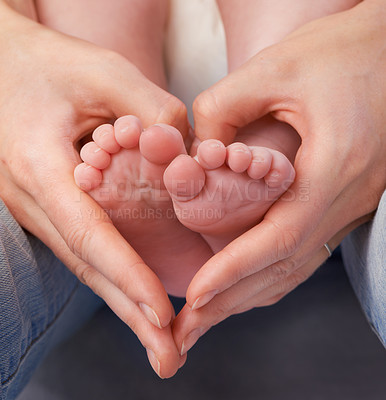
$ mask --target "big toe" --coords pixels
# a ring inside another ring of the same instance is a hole
[[[206,177],[203,168],[194,159],[187,155],[180,155],[176,158],[175,158],[165,171],[164,176],[164,183],[171,197],[177,201],[187,201],[193,199],[200,193],[204,186]]]
[[[186,151],[181,133],[173,127],[165,124],[158,124],[149,127],[140,135],[139,146],[141,154],[150,162],[155,164],[162,165],[168,164],[180,154],[186,154]]]

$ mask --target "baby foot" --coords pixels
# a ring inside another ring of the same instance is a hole
[[[185,154],[179,155],[167,168],[164,175],[164,182],[172,198],[176,214],[181,223],[193,231],[201,233],[214,252],[218,252],[230,242],[260,221],[273,202],[285,192],[294,180],[295,172],[291,163],[281,152],[264,147],[254,146],[250,147],[242,143],[234,143],[226,148],[220,141],[211,139],[203,142],[198,147],[197,156],[193,158]]]
[[[211,256],[212,252],[200,235],[184,227],[175,216],[170,197],[163,183],[163,175],[167,166],[177,155],[186,154],[185,148],[181,134],[173,127],[162,124],[152,126],[143,131],[139,119],[133,116],[126,116],[118,119],[113,126],[108,124],[98,127],[93,134],[93,140],[82,148],[80,154],[84,163],[77,166],[74,172],[76,183],[104,208],[122,235],[156,273],[169,293],[178,296],[184,296],[187,286],[196,272]]]

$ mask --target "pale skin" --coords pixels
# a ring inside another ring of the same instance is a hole
[[[104,299],[117,315],[132,328],[148,351],[150,362],[157,373],[164,377],[172,376],[184,361],[184,357],[180,357],[172,337],[170,325],[174,312],[163,286],[157,277],[119,233],[97,203],[79,189],[73,178],[74,167],[80,162],[77,144],[82,137],[100,125],[129,113],[137,114],[145,126],[158,122],[171,124],[186,136],[189,128],[184,105],[147,78],[129,61],[117,53],[48,29],[14,11],[4,1],[0,1],[0,74],[0,113],[2,121],[0,130],[1,196],[13,215],[20,224],[50,247],[78,278]],[[27,7],[25,14],[32,18]]]
[[[152,126],[142,134],[141,121],[132,116],[117,120],[114,125],[104,124],[95,130],[91,141],[82,148],[80,154],[83,161],[75,170],[75,179],[79,186],[91,196],[106,210],[121,233],[150,267],[155,271],[169,293],[180,296],[185,296],[188,285],[201,266],[216,252],[260,220],[269,207],[293,182],[294,170],[287,157],[293,161],[298,144],[283,146],[284,139],[275,136],[275,140],[254,138],[255,125],[245,131],[242,140],[252,146],[239,143],[226,148],[220,143],[214,153],[209,142],[199,147],[198,162],[187,156],[183,142],[176,136],[171,141],[172,128],[165,126]],[[92,3],[92,9],[82,2],[39,1],[38,12],[41,21],[54,29],[83,38],[118,51],[146,73],[148,77],[163,87],[165,80],[161,54],[166,2],[120,2],[113,5],[101,0]],[[195,201],[179,195],[172,183],[183,180],[187,187],[198,184],[203,174],[207,175],[205,189],[218,180],[237,181],[242,192],[241,199],[236,192],[226,203],[216,201],[217,212],[220,207],[221,215],[216,221],[209,218],[184,218],[177,212],[181,223],[174,216],[171,198],[177,211],[201,209],[205,211],[213,208],[213,199],[193,193],[189,194]],[[145,22],[136,15],[129,25],[127,21],[133,9],[144,7],[149,16]],[[178,155],[182,155],[168,168],[164,186],[163,175],[169,163]],[[150,143],[155,143],[155,138],[158,143],[151,148]],[[105,21],[105,15],[111,16]]]
[[[270,206],[293,182],[294,171],[289,161],[293,162],[300,141],[297,133],[288,125],[266,118],[238,131],[238,138],[240,142],[226,148],[219,142],[204,143],[199,147],[197,160],[188,157],[185,150],[177,150],[173,157],[180,154],[165,171],[165,188],[162,184],[162,173],[172,159],[167,156],[160,165],[149,167],[149,153],[143,154],[138,147],[140,133],[132,134],[138,138],[127,145],[123,143],[122,129],[105,125],[94,131],[94,140],[82,149],[81,156],[84,162],[75,170],[75,178],[78,184],[113,215],[113,222],[122,234],[159,276],[169,293],[184,296],[189,282],[207,259],[234,239],[259,222]],[[152,53],[151,48],[141,41],[126,41],[126,34],[117,34],[126,28],[112,17],[113,29],[99,29],[104,14],[112,12],[106,3],[99,2],[91,17],[83,5],[77,4],[71,15],[58,9],[57,4],[50,2],[42,10],[43,22],[55,28],[86,37],[98,43],[103,42],[116,49],[129,58],[134,54]],[[245,10],[254,11],[256,19],[267,10],[267,3],[244,3],[242,8],[231,2],[221,2],[219,6],[223,14],[228,40],[229,69],[233,69],[288,30],[292,30],[294,23],[300,24],[304,20],[289,21],[284,31],[272,32],[253,31],[255,19],[250,18],[249,31],[245,29]],[[139,190],[113,200],[106,195],[106,188],[112,192],[122,185],[135,187],[140,177],[150,182],[148,196],[153,199],[142,204],[131,200],[141,195]],[[353,3],[341,1],[335,7],[325,7],[315,13],[315,6],[305,10],[301,3],[294,12],[296,16],[301,10],[310,18],[349,6]],[[184,230],[179,222],[167,217],[172,209],[169,201],[154,201],[166,188],[170,194],[178,218],[188,230]],[[143,67],[147,71],[160,70],[159,54],[155,53],[156,62]],[[88,16],[85,26],[72,28],[83,13]],[[143,164],[143,167],[133,169],[128,173],[126,165]],[[160,16],[156,9],[148,20],[154,24],[154,16]],[[162,73],[151,72],[150,76],[162,76]],[[203,241],[190,230],[202,234]],[[241,42],[241,46],[235,45],[235,36]],[[108,130],[111,142],[104,136]],[[159,152],[160,146],[156,146],[152,152]],[[271,13],[278,14],[278,9],[272,9]],[[124,128],[129,132],[131,123]],[[219,189],[218,182],[225,182]],[[283,10],[289,5],[281,4]],[[236,16],[236,22],[229,17]]]
[[[74,259],[71,254],[64,245],[64,243],[62,240],[58,240],[58,235],[56,234],[56,230],[51,230],[53,229],[48,228],[52,222],[47,222],[44,225],[42,221],[47,221],[46,219],[42,219],[42,215],[47,215],[45,214],[39,214],[39,218],[35,217],[32,215],[36,210],[36,206],[30,208],[34,210],[28,214],[26,210],[26,206],[27,202],[23,202],[23,207],[15,205],[13,210],[14,214],[18,215],[18,219],[21,224],[26,227],[30,226],[30,230],[37,235],[47,242],[52,248],[56,249],[57,254],[63,258],[70,266],[73,265],[81,265],[78,259]],[[148,328],[145,322],[140,317],[136,318],[138,311],[139,313],[138,307],[128,307],[126,296],[122,295],[122,291],[115,291],[110,287],[108,287],[109,296],[105,291],[105,296],[101,295],[107,300],[106,298],[110,297],[110,302],[106,301],[114,308],[115,308],[118,315],[123,315],[126,321],[131,318],[131,322],[135,332],[139,335],[140,339],[144,341],[146,340],[142,338],[147,335],[141,331],[141,326]],[[165,347],[165,343],[162,339],[155,343],[160,345],[158,348],[161,349],[158,353],[157,350],[157,346],[153,347],[153,348],[157,354],[158,360],[154,360],[154,358],[150,357],[152,362],[153,366],[158,373],[164,377],[169,376],[173,373],[173,368],[175,368],[176,363],[173,364],[173,360],[177,360],[175,355],[173,359],[174,350],[167,345]],[[202,315],[206,312],[201,310],[198,314],[196,312],[194,318],[187,314],[183,312],[182,317],[176,321],[174,328],[175,328],[175,335],[179,349],[177,350],[181,351],[181,345],[183,340],[190,328],[194,327],[194,322],[199,322],[201,323],[195,326],[198,327],[204,326],[205,319]],[[186,129],[183,128],[184,123],[181,124],[182,127],[178,126],[179,124],[174,121],[179,119],[175,115],[171,116],[169,121],[166,117],[162,118],[158,118],[158,114],[153,121],[147,116],[142,114],[140,110],[136,110],[135,104],[130,104],[130,107],[122,107],[125,108],[131,108],[134,114],[138,115],[143,123],[146,125],[148,125],[155,121],[166,122],[173,125],[177,125],[181,130],[186,132]],[[115,245],[117,246],[112,245],[112,251],[116,251],[122,255],[123,253],[125,259],[133,260],[133,253],[128,251],[126,245],[123,245],[123,241],[117,243],[123,246]],[[223,314],[215,314],[211,308],[211,312],[208,311],[208,317],[206,326],[207,327],[203,329],[208,329],[212,324],[216,322],[216,317],[218,321],[227,316]],[[251,246],[251,241],[247,241],[244,246],[240,240],[234,242],[230,247],[232,249],[238,249],[237,251],[235,250],[235,254],[239,255],[245,249],[247,245]],[[87,261],[92,264],[92,261],[95,261],[97,266],[99,265],[101,269],[103,264],[102,260],[98,263],[99,252],[93,259],[94,254],[90,254],[94,251],[88,252],[84,251],[83,257],[85,257]],[[260,304],[254,297],[253,300],[255,303],[248,304],[246,301],[242,306],[239,307],[238,311],[232,310],[227,314],[229,315],[233,312],[240,312],[254,306],[264,304],[263,300]],[[196,108],[196,117],[198,116],[197,120],[199,129],[199,134],[203,139],[205,133],[202,133],[206,130],[200,128],[200,123],[202,128],[204,125],[202,121],[203,117],[202,117],[200,122],[200,117],[204,115],[197,105],[198,111]],[[308,249],[309,253],[304,256],[304,250],[303,251],[303,257],[307,258],[307,255],[310,259],[310,255],[316,251],[315,243],[319,246],[320,236],[313,241]],[[315,268],[314,263],[319,265],[319,264],[325,256],[318,251],[317,254],[317,261],[316,259],[309,263],[309,270]],[[163,337],[159,332],[155,330],[154,333],[152,330],[149,334],[149,342],[153,344],[159,339],[153,340],[154,336],[158,337]],[[214,136],[221,137],[217,130],[214,134],[215,129],[215,125],[216,124],[212,123],[208,130],[208,135],[213,135]],[[194,284],[191,288],[193,287],[192,292],[192,296],[189,297],[189,292],[188,295],[188,302],[192,305],[195,301],[194,295],[200,294],[198,290],[194,294]],[[110,113],[109,117],[100,118],[106,120],[114,118],[114,115],[117,116],[125,114],[115,111],[114,110],[114,114],[110,109]],[[227,258],[226,253],[228,255],[229,246],[226,251],[218,254],[221,261],[221,256],[224,261],[224,265],[226,265]],[[261,111],[259,115],[254,115],[252,119],[249,119],[244,116],[240,119],[245,123],[248,119],[248,122],[255,119],[264,114],[265,113]],[[266,248],[265,250],[267,251],[259,254],[266,254],[267,261],[271,260],[274,261],[274,257]],[[103,240],[98,242],[95,238],[94,243],[96,249],[98,245],[103,245],[104,251],[106,250],[106,245]],[[112,233],[108,235],[104,235],[104,239],[109,239],[114,240],[118,238]],[[96,214],[101,210],[96,207],[95,203],[91,202],[87,204],[92,207],[91,208],[95,210]],[[78,251],[77,255],[82,254],[81,247],[76,248],[78,247],[73,245],[69,245],[73,250],[77,249]],[[379,199],[378,194],[376,189],[373,190],[369,193],[375,198]],[[59,216],[56,216],[56,223],[58,226],[66,223],[62,221],[64,220],[59,220]],[[119,101],[116,99],[117,103],[120,101],[125,101],[120,97],[124,97],[126,102],[128,96],[124,96],[125,93],[122,93],[122,96],[116,96],[119,97]],[[91,272],[95,270],[87,268],[87,274],[91,281],[92,278]],[[173,107],[170,109],[175,112],[178,103],[176,103],[175,100],[170,100],[175,102]],[[84,129],[85,132],[90,130],[90,127],[94,127],[98,124],[93,124],[89,123],[90,126],[87,127],[87,129]],[[267,224],[262,223],[264,224],[260,224],[262,230],[267,229]],[[152,101],[154,101],[154,97],[150,96],[149,104],[153,104]],[[265,243],[271,246],[270,249],[272,253],[272,243],[274,243],[274,239],[271,243],[267,242]],[[103,290],[102,286],[105,287],[106,282],[104,281],[100,286],[100,290]],[[280,203],[272,209],[275,210],[280,209]],[[83,78],[78,81],[84,85],[84,76],[81,77]],[[229,271],[231,270],[231,263],[232,262],[228,261],[228,265]],[[223,126],[227,127],[229,122],[225,120]],[[224,276],[224,280],[229,279],[229,273]],[[211,119],[209,117],[208,121],[208,125],[211,120],[215,122],[215,118]],[[224,131],[231,136],[230,129]],[[95,286],[97,285],[96,283],[98,279],[93,278]],[[66,227],[64,228],[60,227],[62,233],[65,231]],[[111,254],[109,251],[110,257],[109,255],[110,260],[105,261],[111,263]],[[162,97],[161,92],[157,92],[160,97],[158,98],[161,99]],[[51,221],[55,220],[54,215],[51,215]],[[270,238],[271,240],[276,238],[272,237],[274,233],[271,233]],[[209,285],[213,283],[213,276],[211,281],[209,281]],[[198,275],[197,281],[200,282],[200,275]],[[178,359],[178,363],[178,364],[184,361],[179,359]],[[374,204],[368,208],[375,208]],[[248,238],[250,234],[248,234],[243,236]],[[240,296],[241,301],[243,301],[243,295]],[[108,232],[116,232],[109,228],[107,228],[111,230]],[[15,192],[20,194],[20,189]],[[6,180],[7,184],[10,184],[9,180]],[[211,264],[208,264],[204,267],[208,270],[207,266]],[[200,287],[200,285],[196,285],[196,289]],[[216,296],[218,300],[222,296],[217,296]],[[245,256],[250,253],[244,253],[244,258]],[[61,171],[59,168],[53,170]],[[162,304],[160,304],[160,308],[157,311],[162,308]],[[205,99],[205,94],[204,96],[200,99]],[[19,115],[24,115],[22,111]],[[47,203],[43,205],[49,205],[49,201]],[[269,215],[273,214],[270,211],[268,214]],[[125,311],[129,311],[125,316]],[[251,95],[250,99],[253,99],[253,96]],[[127,318],[127,315],[130,315],[130,318]],[[289,119],[287,122],[292,123]],[[76,140],[71,141],[68,141],[72,143]],[[376,202],[373,200],[372,205]],[[201,286],[206,289],[205,285]],[[88,53],[92,53],[91,49]],[[271,77],[267,72],[267,76]],[[118,107],[118,105],[114,105],[114,107]],[[87,124],[83,123],[83,127]],[[298,127],[293,124],[296,129]],[[47,179],[43,182],[47,183]],[[49,212],[48,208],[45,212]],[[66,238],[66,234],[62,235]],[[98,292],[98,290],[94,288],[94,290]],[[235,294],[237,294],[237,290],[235,290]],[[112,295],[116,292],[116,296]],[[216,307],[216,303],[214,303],[214,307]],[[19,129],[14,131],[19,132]],[[374,187],[377,185],[374,182]],[[364,211],[363,210],[358,212],[360,213]],[[235,75],[231,75],[230,79],[232,79],[231,77]],[[364,27],[361,28],[365,31]],[[98,60],[98,61],[100,65],[100,60]],[[111,87],[110,90],[114,90]],[[249,93],[246,90],[245,93]],[[240,98],[243,96],[240,94]],[[375,115],[378,117],[379,119],[379,115]],[[24,222],[22,221],[24,216]],[[304,249],[304,243],[302,248]],[[216,259],[213,259],[214,263]],[[205,293],[202,290],[201,293]],[[185,350],[188,348],[185,346]],[[239,125],[242,126],[241,122]],[[36,198],[38,196],[35,194]],[[86,246],[84,248],[86,251]],[[275,288],[273,288],[274,293]],[[327,27],[330,29],[330,26]],[[381,66],[384,68],[384,65]],[[226,85],[223,87],[226,88]],[[39,141],[40,146],[42,146],[40,143]],[[334,230],[337,227],[335,226]],[[159,291],[162,293],[162,290]],[[207,310],[210,310],[208,307]],[[182,120],[185,118],[181,118]],[[72,165],[74,164],[72,161]],[[369,187],[371,188],[371,184]],[[226,270],[223,272],[227,272]],[[88,282],[91,286],[90,282]],[[43,64],[46,65],[47,63]],[[52,37],[49,38],[52,39]],[[119,66],[122,67],[122,65]],[[223,118],[224,121],[224,115]],[[301,133],[301,131],[298,132]],[[8,186],[11,187],[11,185]],[[227,295],[227,293],[224,294]],[[198,318],[201,317],[201,321],[200,318]],[[342,21],[337,21],[340,22]],[[15,80],[10,80],[13,81]],[[114,82],[109,82],[112,83]],[[221,84],[220,87],[221,89]],[[121,86],[120,89],[121,91]],[[224,113],[225,115],[225,110]],[[86,119],[88,118],[83,118]],[[67,190],[67,185],[66,188]],[[379,188],[378,191],[379,193]],[[254,245],[255,247],[255,242]],[[261,250],[263,249],[258,249]],[[117,259],[118,261],[118,256]],[[202,279],[202,274],[201,277]],[[267,288],[270,289],[272,288]],[[269,300],[269,295],[268,298]],[[296,185],[296,181],[295,184]],[[51,213],[52,214],[52,210]]]
[[[386,3],[380,0],[367,0],[350,10],[309,23],[288,36],[280,43],[263,51],[197,98],[194,108],[196,132],[200,139],[215,138],[228,143],[236,136],[237,129],[270,112],[276,119],[287,123],[294,127],[303,140],[294,163],[297,175],[291,188],[297,195],[293,201],[278,200],[267,213],[261,223],[234,241],[210,260],[197,274],[190,285],[187,294],[187,304],[173,324],[173,332],[181,353],[188,351],[203,333],[228,316],[261,306],[274,304],[310,276],[328,256],[322,244],[328,242],[334,249],[348,232],[368,219],[377,206],[385,188],[386,176],[385,154],[386,148],[385,126],[386,82],[384,78],[386,67]],[[302,183],[305,179],[309,184],[309,197],[307,201],[301,201]]]
[[[202,233],[207,242],[216,253],[233,239],[242,233],[250,226],[256,224],[272,203],[273,199],[269,201],[268,206],[259,202],[259,213],[254,213],[254,209],[228,202],[233,210],[240,207],[240,212],[233,213],[230,218],[223,218],[217,223],[208,225],[208,221],[181,217],[185,211],[199,207],[209,209],[213,205],[204,197],[197,197],[203,188],[196,189],[204,179],[202,174],[204,170],[206,177],[205,187],[211,192],[210,182],[222,179],[228,181],[234,179],[246,186],[236,175],[248,170],[248,177],[258,179],[257,175],[249,171],[256,150],[250,151],[249,160],[241,163],[239,158],[235,163],[238,152],[232,152],[235,146],[226,148],[218,144],[215,151],[211,149],[208,142],[204,142],[199,148],[197,162],[184,154],[184,150],[176,150],[181,154],[165,172],[165,184],[174,202],[175,208],[181,222],[190,229]],[[140,127],[129,134],[136,140],[128,140],[129,144],[123,144],[120,131],[116,126],[106,126],[102,129],[109,129],[119,146],[115,148],[111,141],[100,142],[98,129],[94,134],[94,142],[86,146],[81,153],[84,162],[76,171],[77,181],[89,187],[88,192],[106,208],[116,211],[118,207],[105,202],[101,197],[103,190],[98,188],[100,184],[104,185],[114,177],[122,180],[121,166],[117,169],[116,165],[124,166],[138,157],[144,159],[147,171],[153,152],[142,151],[137,143],[149,135],[155,135],[154,129],[160,130],[162,127],[151,127],[142,135]],[[251,24],[244,34],[247,34],[248,46],[235,46],[231,39],[228,43],[229,66],[231,70],[242,64],[261,49],[269,45],[308,20],[352,7],[356,3],[351,1],[337,2],[336,7],[322,8],[315,13],[315,7],[308,7],[309,3],[304,3],[295,13],[299,17],[289,21],[288,25],[276,24],[282,29],[275,33],[269,32],[265,35],[252,29],[255,25]],[[299,143],[299,139],[295,130],[286,124],[266,118],[238,131],[238,139],[250,145],[263,144],[279,149],[293,162]],[[167,257],[165,267],[160,266],[160,253],[155,252],[157,241],[161,249],[165,247],[162,232],[157,239],[156,233],[148,251],[143,245],[140,254],[144,256],[150,251],[150,256],[155,255],[155,263],[149,262],[159,275],[164,275],[163,282],[169,281],[168,289],[175,292],[182,281],[178,274],[190,278],[186,271],[174,269]],[[230,18],[237,14],[226,8],[232,2],[222,2],[221,6],[227,35],[231,38],[241,36],[236,34],[248,26],[243,18],[234,21]],[[117,217],[115,222],[130,243],[135,243],[135,237],[130,237],[132,232],[134,236],[138,228],[133,227],[133,220],[128,230],[128,222]],[[173,185],[173,179],[178,182],[188,179],[188,188],[195,182],[193,193],[187,192],[183,187],[182,194]],[[161,161],[162,167],[152,165],[153,178],[159,182],[161,173],[171,159],[166,159]],[[179,231],[165,220],[164,229],[169,225],[171,241],[174,230],[180,238]],[[238,150],[243,150],[244,155],[253,148],[238,143]],[[188,350],[188,343],[194,335],[189,334],[190,339],[180,346],[183,353]],[[270,168],[258,178],[264,178],[268,187]],[[261,6],[268,7],[260,3],[256,10],[257,18],[262,12]],[[287,171],[285,176],[291,184],[294,177],[288,179],[291,174]],[[149,224],[149,232],[154,232],[154,224]],[[276,169],[282,172],[289,165],[287,160],[285,167]],[[197,332],[201,333],[206,330],[199,326]],[[277,8],[270,11],[277,16]],[[238,225],[243,216],[247,220]],[[155,208],[161,204],[157,203],[150,206]],[[160,144],[153,153],[159,152]],[[158,131],[158,139],[163,133]],[[192,250],[197,249],[197,245],[193,245]],[[178,327],[179,318],[174,325]],[[254,9],[250,4],[249,12]],[[188,257],[185,250],[185,262]],[[126,125],[126,132],[130,131]],[[150,175],[145,174],[149,180]],[[130,207],[126,202],[125,207]],[[261,193],[265,189],[259,189]],[[252,205],[256,208],[256,202]],[[282,4],[283,9],[287,6]],[[276,154],[273,158],[277,160]],[[281,194],[284,189],[276,195]]]

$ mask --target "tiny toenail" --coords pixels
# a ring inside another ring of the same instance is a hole
[[[249,150],[242,148],[235,148],[234,151],[238,153],[247,153],[248,155],[249,151]]]
[[[253,157],[252,163],[260,163],[258,164],[265,162],[265,159],[262,157],[255,157],[254,159]]]
[[[209,147],[215,149],[215,148],[219,148],[223,146],[221,144],[216,142],[213,142],[209,144]]]
[[[101,135],[103,137],[104,137],[110,134],[112,132],[108,131],[103,131]]]
[[[128,131],[129,129],[129,125],[128,127],[127,125],[119,129],[121,133],[124,133]]]
[[[95,151],[94,149],[94,153],[96,153],[102,150],[102,149],[98,147]]]
[[[86,165],[84,169],[88,169],[93,167],[90,165]]]

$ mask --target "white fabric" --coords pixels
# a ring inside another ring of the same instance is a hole
[[[192,123],[191,106],[194,99],[200,92],[207,88],[226,75],[227,69],[225,41],[225,35],[217,5],[215,0],[171,0],[168,28],[165,47],[166,67],[168,73],[169,91],[182,100],[188,108],[189,116]]]

